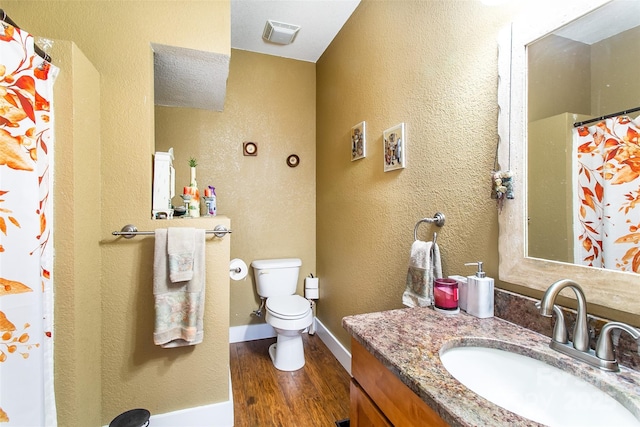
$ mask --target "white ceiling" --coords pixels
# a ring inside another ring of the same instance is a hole
[[[636,0],[631,1],[625,0],[615,0],[572,22],[554,32],[554,34],[590,45],[640,25],[640,1]]]
[[[323,53],[359,4],[360,0],[231,0],[231,48],[316,63]],[[300,26],[301,28],[293,43],[289,45],[279,45],[263,40],[262,35],[267,19]]]

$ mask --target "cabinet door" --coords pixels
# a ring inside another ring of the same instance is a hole
[[[357,383],[352,378],[350,390],[350,427],[392,427],[392,425],[381,412]]]
[[[358,385],[375,406],[386,418],[389,424],[369,424],[373,425],[393,425],[399,427],[427,426],[432,427],[444,427],[449,426],[441,417],[375,357],[353,338],[352,341],[352,375]]]

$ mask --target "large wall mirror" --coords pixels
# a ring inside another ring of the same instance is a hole
[[[592,217],[586,217],[584,206],[599,208],[610,203],[601,200],[602,185],[590,190],[581,185],[579,170],[588,175],[598,167],[592,164],[582,165],[574,151],[581,146],[585,158],[590,158],[598,134],[588,143],[587,129],[601,122],[597,120],[577,128],[586,130],[583,140],[573,124],[624,111],[632,119],[640,117],[640,82],[637,72],[640,62],[640,0],[587,0],[579,2],[560,2],[550,11],[548,5],[539,17],[527,12],[526,21],[515,22],[500,36],[499,91],[500,118],[499,123],[501,168],[514,170],[516,199],[506,201],[499,218],[500,280],[543,291],[556,280],[570,278],[581,284],[589,302],[636,315],[640,314],[640,274],[633,272],[640,258],[640,203],[635,210],[626,208],[627,219],[614,219],[611,213],[598,211],[593,214],[607,225],[595,224]],[[609,236],[614,233],[607,228],[612,223],[623,224],[627,242],[617,259],[602,262],[603,237],[590,234],[591,228]],[[640,167],[637,163],[638,152],[628,155],[621,148],[618,153],[627,155],[624,177],[636,193],[640,191],[640,178],[634,180],[633,173]],[[615,206],[615,211],[625,211],[625,206]]]

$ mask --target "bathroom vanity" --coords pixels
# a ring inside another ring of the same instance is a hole
[[[429,308],[406,308],[395,310],[350,316],[343,318],[343,326],[352,336],[351,426],[391,426],[395,425],[460,426],[538,426],[542,424],[511,412],[478,395],[458,381],[447,371],[440,358],[441,352],[459,346],[481,346],[500,349],[537,359],[571,374],[603,390],[640,420],[640,373],[622,366],[618,372],[607,372],[594,368],[549,348],[550,338],[498,318],[479,319],[463,313],[453,316],[441,314]]]

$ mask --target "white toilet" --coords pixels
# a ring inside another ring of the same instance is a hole
[[[313,323],[313,315],[310,301],[296,294],[299,271],[302,263],[300,259],[295,258],[283,259],[254,260],[251,264],[254,270],[257,292],[259,296],[266,299],[266,322],[274,328],[277,335],[277,342],[270,346],[269,353],[274,365],[278,370],[287,371],[294,371],[303,367],[305,363],[302,336],[302,332]]]

